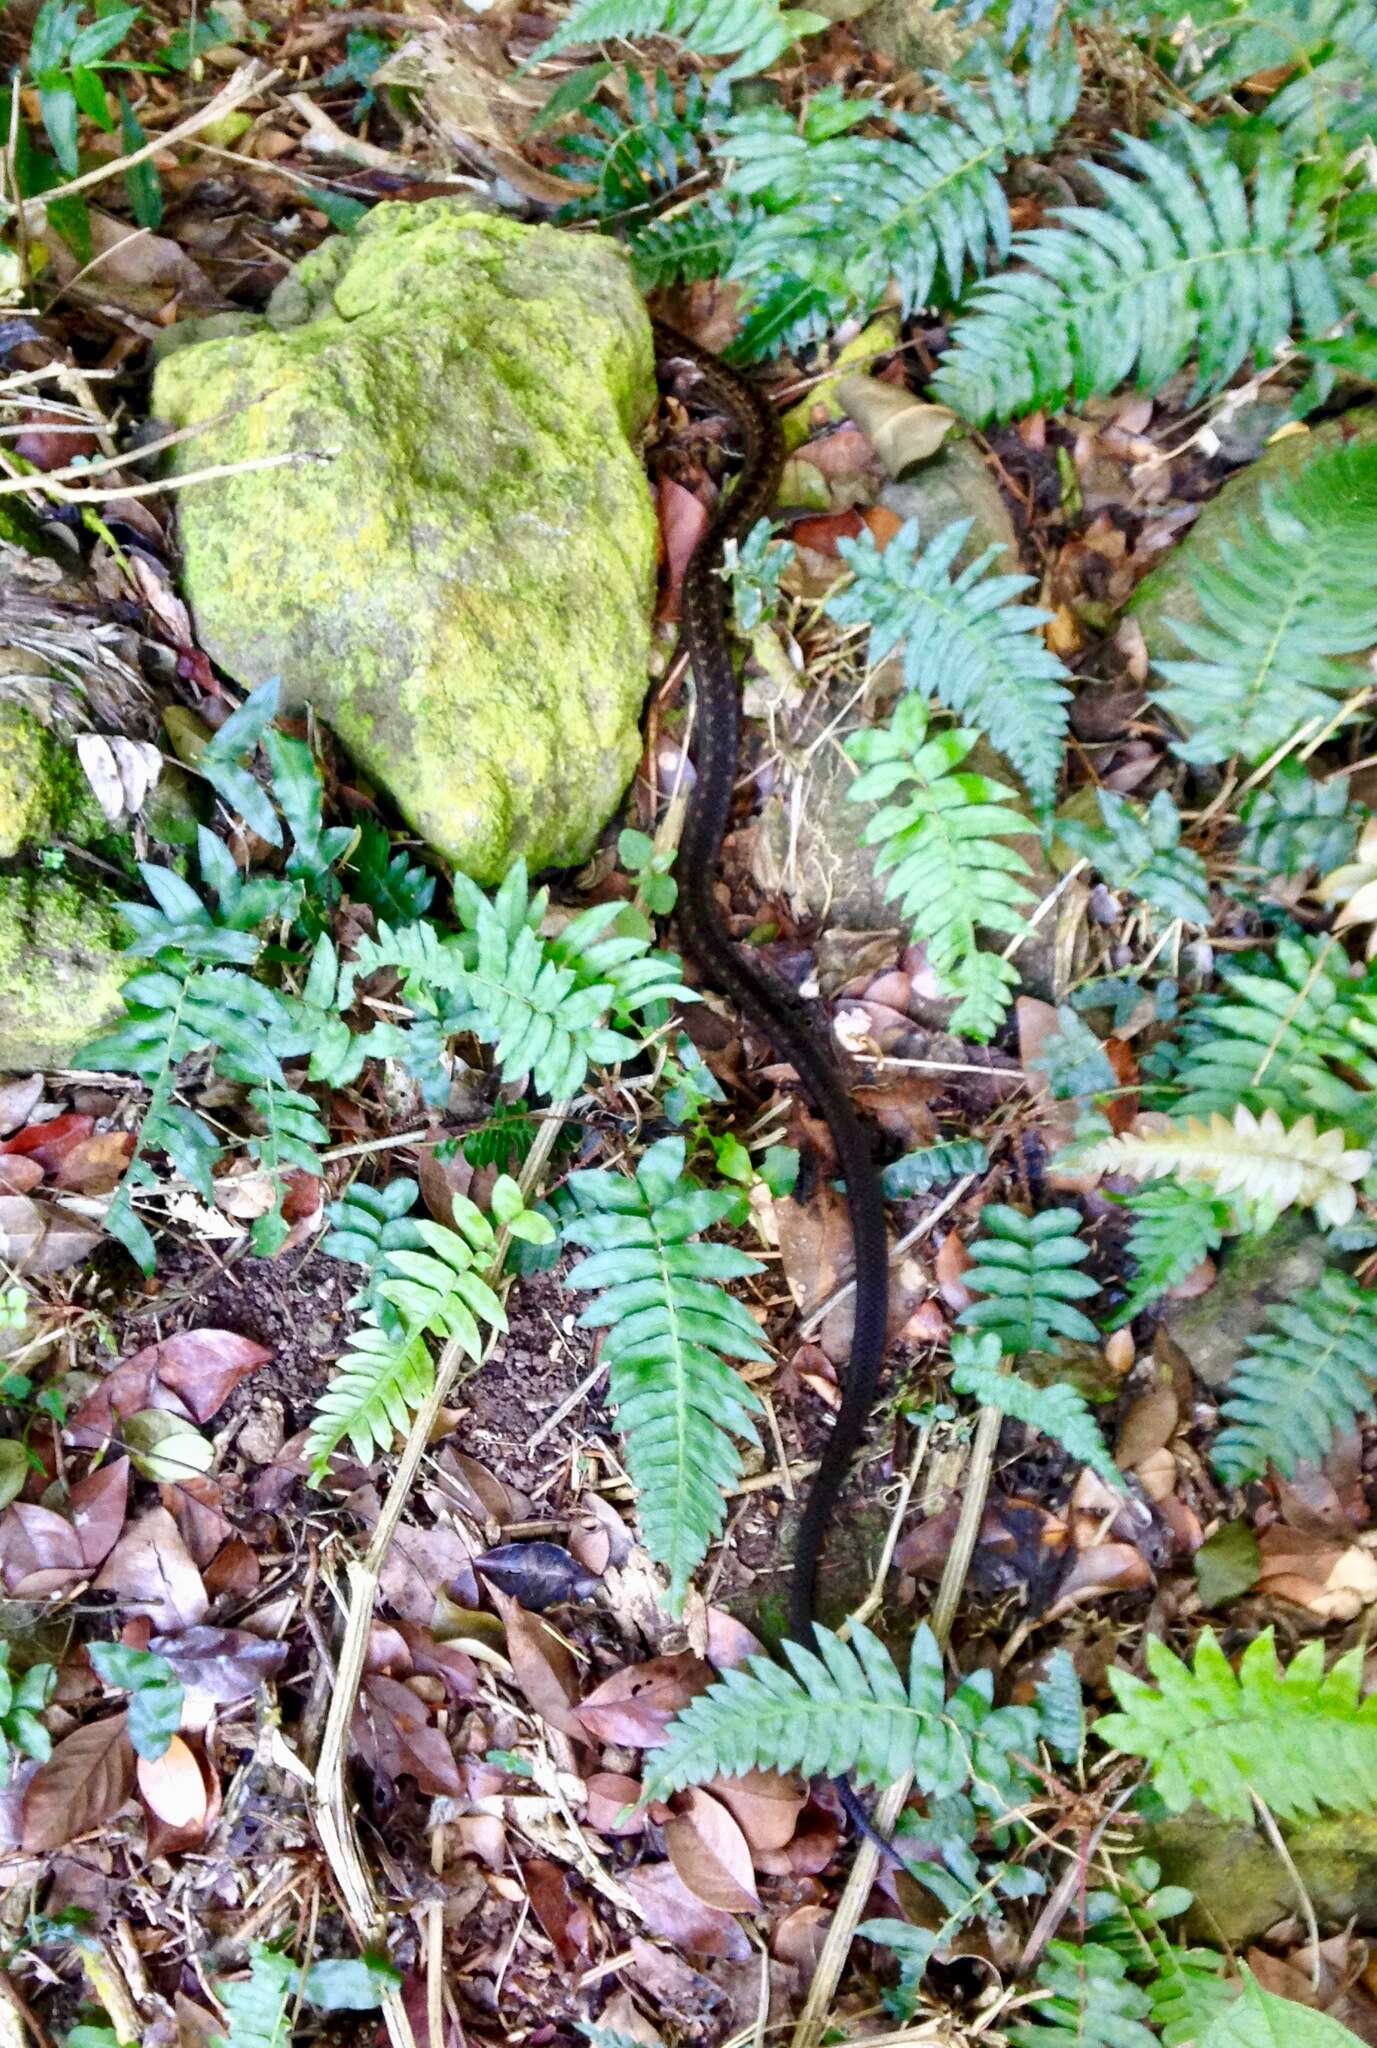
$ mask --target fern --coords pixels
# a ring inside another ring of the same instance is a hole
[[[1293,878],[1315,870],[1324,875],[1352,856],[1359,825],[1366,813],[1351,805],[1347,775],[1313,778],[1302,763],[1290,756],[1276,766],[1266,784],[1251,793],[1239,811],[1242,830],[1235,856],[1241,867],[1267,878]]]
[[[1334,941],[1308,937],[1281,937],[1272,957],[1257,951],[1220,964],[1223,991],[1198,999],[1188,1014],[1178,1043],[1152,1064],[1174,1084],[1153,1097],[1193,1117],[1237,1108],[1290,1112],[1297,1104],[1362,1136],[1372,1130],[1377,1079],[1377,969],[1355,974]]]
[[[1030,1218],[1005,1205],[987,1204],[981,1213],[981,1233],[972,1248],[974,1261],[963,1276],[965,1286],[979,1298],[961,1311],[958,1321],[964,1328],[993,1333],[1005,1353],[1016,1355],[1048,1349],[1054,1337],[1097,1342],[1097,1328],[1074,1304],[1098,1293],[1098,1283],[1078,1269],[1090,1250],[1078,1235],[1080,1217],[1073,1208],[1052,1208]]]
[[[1251,1821],[1254,1794],[1281,1820],[1329,1809],[1337,1813],[1366,1811],[1377,1797],[1377,1697],[1359,1701],[1363,1656],[1361,1645],[1348,1652],[1325,1675],[1323,1643],[1309,1642],[1284,1669],[1279,1664],[1270,1627],[1247,1647],[1235,1674],[1211,1629],[1197,1641],[1193,1671],[1155,1637],[1146,1637],[1145,1655],[1155,1686],[1111,1665],[1108,1675],[1119,1709],[1096,1722],[1096,1733],[1112,1750],[1145,1758],[1152,1770],[1154,1789],[1173,1813],[1198,1799],[1222,1818]]]
[[[229,2035],[220,2037],[225,2048],[288,2048],[295,1992],[301,1977],[300,1966],[287,1955],[257,1942],[251,1945],[251,1965],[248,1977],[221,1981],[218,1987],[219,2000],[230,2022]]]
[[[937,300],[951,302],[968,278],[1007,256],[1013,233],[1001,179],[1012,159],[1048,147],[1075,111],[1081,77],[1073,49],[1066,44],[1037,55],[1023,82],[995,58],[977,83],[933,76],[954,117],[915,115],[825,89],[808,104],[798,125],[780,107],[753,107],[726,120],[715,154],[726,162],[723,198],[740,226],[726,275],[747,290],[747,319],[732,354],[744,361],[810,340],[849,317],[866,318],[893,290],[906,314]],[[883,119],[890,133],[853,132]]]
[[[1090,1467],[1110,1486],[1120,1491],[1124,1483],[1081,1392],[1065,1382],[1039,1388],[1001,1366],[1001,1338],[992,1331],[976,1338],[959,1331],[952,1338],[952,1390],[994,1408],[1057,1441],[1076,1463]]]
[[[1113,791],[1102,789],[1097,793],[1103,822],[1097,827],[1075,817],[1058,820],[1057,835],[1072,851],[1088,860],[1111,889],[1126,891],[1163,916],[1203,927],[1211,922],[1208,881],[1202,856],[1180,845],[1182,818],[1168,791],[1159,790],[1143,815],[1138,807]]]
[[[282,1213],[286,1175],[293,1168],[319,1180],[325,1176],[319,1149],[329,1143],[329,1134],[315,1102],[301,1092],[267,1083],[251,1090],[249,1105],[263,1123],[264,1130],[250,1138],[249,1153],[274,1181],[275,1204],[269,1214],[255,1218],[251,1230],[252,1247],[261,1256],[272,1257],[281,1249],[291,1229]]]
[[[701,281],[721,276],[727,269],[740,236],[740,226],[715,193],[635,229],[629,237],[629,253],[637,283],[645,293],[674,284]]]
[[[1085,1722],[1081,1686],[1070,1651],[1063,1647],[1053,1651],[1048,1659],[1044,1676],[1037,1681],[1035,1690],[1043,1740],[1058,1758],[1073,1766],[1078,1764],[1084,1746]]]
[[[1193,1118],[1156,1129],[1142,1129],[1075,1147],[1072,1156],[1084,1168],[1148,1179],[1171,1173],[1211,1185],[1221,1196],[1236,1192],[1268,1217],[1296,1204],[1313,1207],[1321,1222],[1339,1226],[1351,1219],[1357,1204],[1355,1185],[1368,1170],[1372,1155],[1364,1149],[1347,1149],[1342,1131],[1318,1133],[1312,1116],[1301,1117],[1288,1127],[1273,1109],[1264,1110],[1259,1118],[1241,1105],[1230,1120],[1217,1112],[1206,1123]]]
[[[613,221],[661,202],[703,161],[699,137],[706,117],[708,96],[698,75],[691,74],[680,96],[662,68],[651,79],[631,70],[624,75],[628,119],[615,108],[594,101],[582,110],[586,128],[565,139],[554,174],[584,188],[560,212],[561,219]]]
[[[538,1127],[535,1120],[521,1103],[499,1103],[493,1114],[483,1125],[467,1134],[462,1143],[463,1157],[477,1168],[496,1166],[503,1172],[526,1159],[536,1139]]]
[[[827,27],[826,18],[803,10],[781,10],[777,0],[576,0],[572,10],[555,32],[541,45],[533,61],[542,61],[570,47],[621,38],[672,37],[698,57],[735,56],[720,78],[725,81],[767,70],[800,37]]]
[[[380,1190],[356,1181],[340,1199],[326,1206],[326,1217],[331,1227],[322,1241],[321,1250],[334,1258],[365,1267],[371,1277],[382,1272],[387,1254],[394,1248],[420,1248],[423,1242],[411,1213],[419,1192],[418,1182],[401,1176]]]
[[[1032,1069],[1045,1075],[1053,1097],[1061,1101],[1091,1098],[1116,1090],[1119,1080],[1103,1043],[1070,1005],[1062,1004],[1057,1007],[1056,1028],[1049,1033],[1040,1053],[1029,1062]]]
[[[1337,1434],[1351,1430],[1371,1409],[1377,1370],[1377,1293],[1362,1288],[1340,1269],[1329,1269],[1318,1284],[1268,1309],[1265,1327],[1236,1366],[1221,1413],[1225,1423],[1213,1447],[1213,1463],[1227,1485],[1263,1476],[1269,1464],[1288,1477],[1301,1461],[1320,1462]]]
[[[1131,1322],[1143,1309],[1180,1284],[1218,1248],[1225,1234],[1238,1227],[1233,1205],[1198,1182],[1168,1181],[1143,1189],[1125,1202],[1132,1221],[1126,1247],[1137,1269],[1132,1287],[1107,1327],[1115,1330]]]
[[[725,543],[722,574],[730,583],[734,621],[742,635],[749,637],[758,626],[772,618],[779,606],[781,578],[794,561],[796,551],[793,543],[778,538],[769,519],[759,519],[739,544],[731,538]]]
[[[1287,69],[1296,74],[1270,98],[1264,118],[1284,137],[1290,154],[1298,156],[1318,143],[1344,149],[1360,146],[1377,126],[1377,98],[1372,89],[1377,57],[1377,11],[1370,0],[1262,0],[1244,5],[1238,0],[1207,0],[1192,11],[1194,34],[1187,39],[1179,69],[1184,73],[1188,59],[1205,59],[1204,68],[1188,82],[1193,98],[1203,102],[1229,93],[1258,74]]]
[[[435,878],[422,866],[411,861],[405,851],[393,852],[386,829],[373,819],[365,819],[360,823],[358,843],[347,863],[353,895],[394,924],[416,921],[430,908],[436,886]]]
[[[1257,517],[1240,521],[1236,535],[1220,541],[1218,562],[1197,564],[1190,579],[1201,615],[1198,623],[1166,622],[1192,658],[1154,661],[1167,687],[1156,687],[1153,698],[1185,731],[1176,751],[1193,764],[1220,761],[1234,754],[1255,762],[1286,742],[1309,720],[1329,720],[1336,702],[1354,689],[1355,671],[1347,656],[1366,651],[1377,639],[1377,596],[1365,567],[1377,546],[1377,444],[1320,453],[1288,485],[1263,488]]]
[[[456,1230],[419,1219],[410,1226],[407,1243],[391,1243],[371,1287],[378,1304],[365,1314],[329,1386],[318,1401],[307,1442],[313,1482],[320,1483],[334,1450],[347,1438],[361,1464],[388,1448],[395,1432],[404,1431],[434,1385],[434,1366],[425,1341],[428,1334],[445,1338],[475,1363],[482,1358],[484,1332],[508,1327],[500,1299],[475,1269],[477,1254],[491,1255],[496,1244],[490,1223],[472,1203],[457,1195],[453,1201]]]
[[[868,530],[857,541],[843,540],[838,545],[854,575],[849,586],[827,601],[826,610],[837,624],[869,627],[868,659],[875,665],[901,645],[906,686],[923,697],[935,695],[946,708],[986,734],[1022,775],[1038,807],[1046,809],[1054,798],[1067,722],[1068,672],[1040,637],[1050,615],[1014,601],[1034,580],[1018,574],[985,574],[1000,549],[992,546],[953,577],[950,570],[973,524],[968,518],[946,525],[920,553],[917,521],[907,521],[882,552]]]
[[[909,1199],[968,1174],[983,1174],[989,1167],[989,1156],[984,1144],[976,1139],[963,1138],[943,1141],[904,1155],[883,1167],[881,1176],[884,1193],[889,1200]]]
[[[761,1403],[726,1361],[766,1358],[757,1325],[721,1283],[760,1271],[758,1262],[732,1246],[702,1243],[697,1234],[735,1210],[739,1196],[702,1187],[684,1174],[685,1140],[664,1138],[646,1151],[632,1178],[600,1170],[573,1173],[567,1183],[586,1213],[565,1225],[564,1238],[591,1251],[568,1275],[568,1286],[597,1294],[579,1316],[580,1326],[605,1329],[600,1355],[609,1366],[611,1394],[624,1435],[645,1546],[669,1574],[670,1608],[679,1611],[691,1575],[725,1522],[724,1492],[739,1481],[743,1465],[734,1437],[758,1442],[753,1418]]]
[[[930,967],[952,994],[962,994],[977,951],[977,928],[1017,935],[1027,928],[1022,908],[1035,899],[1020,878],[1031,871],[1022,856],[999,839],[1028,832],[1027,820],[1003,801],[1015,793],[985,776],[956,770],[977,743],[976,733],[957,729],[929,736],[927,703],[914,691],[901,701],[889,726],[856,732],[845,742],[846,752],[864,768],[847,793],[853,802],[876,803],[904,791],[901,801],[885,803],[865,824],[862,843],[877,847],[876,873],[886,877],[884,896],[897,903],[915,942],[924,945]],[[963,1002],[952,1017],[952,1030],[988,1039],[999,1022],[1018,976],[1010,964],[1001,961],[1004,1000],[994,1020]]]
[[[993,1676],[987,1670],[974,1673],[947,1697],[942,1653],[926,1623],[920,1626],[913,1640],[907,1687],[888,1653],[870,1631],[858,1623],[846,1643],[825,1627],[815,1628],[816,1652],[792,1641],[783,1645],[788,1668],[761,1655],[730,1671],[671,1720],[663,1747],[652,1754],[643,1781],[644,1801],[663,1799],[681,1788],[761,1768],[835,1777],[850,1773],[860,1785],[883,1786],[911,1771],[919,1789],[932,1800],[966,1791],[987,1811],[1004,1814],[1017,1803],[1023,1779],[1016,1757],[1031,1755],[1037,1736],[1037,1714],[1028,1707],[992,1708]]]
[[[1092,167],[1107,202],[1104,210],[1080,206],[1056,209],[1057,224],[1016,235],[1012,253],[1024,266],[977,286],[932,386],[935,397],[975,423],[1109,393],[1128,381],[1154,393],[1196,357],[1192,400],[1221,388],[1246,361],[1270,359],[1296,325],[1304,337],[1318,336],[1339,320],[1346,259],[1341,250],[1321,250],[1323,219],[1309,202],[1296,200],[1294,167],[1270,152],[1260,160],[1251,197],[1222,142],[1179,124],[1168,148],[1129,137],[1122,145],[1124,171]]]
[[[1052,1940],[1039,1966],[1032,2006],[1039,2018],[1009,2028],[1008,2038],[1013,2048],[1157,2048],[1156,2037],[1144,2022],[1151,2016],[1151,2000],[1146,1992],[1131,1982],[1127,1962],[1112,1950],[1093,1943],[1078,1945],[1062,1940]]]

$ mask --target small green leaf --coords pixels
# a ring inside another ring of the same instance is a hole
[[[1260,1576],[1260,1553],[1257,1535],[1248,1522],[1241,1520],[1223,1524],[1196,1553],[1193,1562],[1202,1607],[1209,1610],[1221,1607],[1252,1589]]]
[[[125,1418],[122,1435],[135,1467],[144,1477],[159,1483],[175,1484],[210,1471],[215,1459],[215,1446],[187,1419],[164,1410],[145,1410]]]
[[[400,1973],[383,1957],[366,1956],[358,1958],[335,1958],[314,1962],[306,1973],[304,1995],[307,2002],[322,2011],[371,2010],[380,2005],[384,1991],[396,1988],[401,1982]]]

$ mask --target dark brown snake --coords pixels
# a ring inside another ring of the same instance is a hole
[[[844,1177],[854,1251],[855,1326],[842,1400],[802,1513],[790,1586],[787,1633],[806,1647],[812,1644],[816,1577],[827,1529],[876,1394],[885,1344],[888,1262],[883,1198],[868,1136],[833,1058],[800,999],[745,958],[726,928],[713,889],[738,768],[740,705],[728,634],[728,587],[721,574],[725,543],[742,539],[773,504],[786,450],[775,414],[765,396],[713,355],[657,320],[654,324],[657,358],[687,360],[712,398],[736,423],[744,444],[744,461],[736,486],[720,506],[685,569],[680,603],[682,640],[689,654],[697,696],[692,758],[696,769],[676,866],[679,888],[676,917],[682,943],[712,985],[728,996],[794,1069],[830,1131]]]

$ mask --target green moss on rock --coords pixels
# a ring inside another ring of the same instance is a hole
[[[158,366],[153,402],[162,419],[204,430],[175,455],[183,468],[293,454],[301,460],[189,490],[177,501],[186,590],[204,646],[237,679],[254,686],[280,674],[288,706],[312,705],[421,835],[478,880],[493,881],[519,852],[536,868],[581,860],[619,799],[638,757],[657,535],[636,442],[654,399],[650,326],[622,254],[606,240],[484,216],[441,200],[378,206],[354,236],[325,243],[277,294],[259,332],[180,349]]]
[[[71,1064],[86,1043],[116,1020],[123,1010],[119,992],[131,965],[121,954],[121,926],[109,893],[33,870],[0,877],[0,983],[6,994],[0,1009],[0,1072],[58,1068]]]
[[[16,702],[0,699],[0,858],[13,858],[25,844],[66,837],[85,845],[109,832],[73,748],[43,725],[35,715]]]

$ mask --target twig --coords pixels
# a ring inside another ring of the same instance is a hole
[[[1320,1937],[1314,1905],[1289,1848],[1268,1805],[1257,1793],[1249,1788],[1256,1812],[1271,1845],[1285,1869],[1295,1890],[1308,1933],[1311,1952],[1311,1984],[1316,1991],[1320,1989],[1321,1970]]]
[[[346,1770],[349,1734],[361,1680],[381,1572],[438,1417],[465,1360],[462,1346],[452,1339],[442,1348],[430,1393],[414,1419],[365,1555],[349,1562],[349,1603],[338,1661],[338,1674],[311,1792],[313,1819],[354,1932],[365,1946],[378,1938],[385,1917],[361,1851],[349,1799]],[[559,1135],[568,1104],[554,1104],[525,1162],[520,1181],[523,1197],[535,1186]],[[383,1995],[383,2011],[393,2048],[415,2048],[413,2033],[399,1992],[392,1988]],[[501,1230],[486,1277],[492,1286],[500,1286],[511,1233]],[[495,1334],[484,1351],[484,1363],[496,1342]]]
[[[528,1441],[527,1451],[534,1450],[577,1408],[602,1377],[606,1370],[605,1364],[599,1361],[578,1385],[543,1422]]]
[[[839,1632],[845,1637],[855,1625],[865,1623],[881,1605],[884,1586],[897,1544],[900,1529],[930,1442],[933,1425],[930,1420],[923,1424],[913,1456],[901,1484],[869,1593],[859,1607],[852,1612]]]
[[[927,1216],[895,1243],[889,1254],[889,1263],[892,1267],[911,1247],[929,1233],[934,1226],[948,1214],[975,1183],[979,1176],[972,1174],[962,1178]],[[834,1307],[854,1291],[856,1280],[852,1279],[845,1282],[811,1312],[799,1327],[799,1338],[806,1339],[816,1330]]]
[[[860,1842],[843,1896],[828,1932],[805,2005],[792,2037],[792,2048],[819,2048],[827,2023],[840,1974],[879,1867],[879,1851],[868,1837]],[[973,1443],[959,1519],[929,1622],[939,1644],[945,1649],[981,1526],[1002,1416],[998,1408],[982,1407]],[[907,1774],[883,1793],[872,1816],[877,1834],[889,1837],[911,1789],[911,1775]]]
[[[61,503],[70,505],[108,503],[116,500],[137,499],[179,490],[198,484],[305,462],[330,461],[328,456],[307,451],[288,451],[279,454],[228,464],[216,464],[168,478],[140,484],[122,483],[99,489],[74,489],[54,480],[56,472],[19,476],[10,475],[0,480],[0,497],[27,490],[48,492]]]

